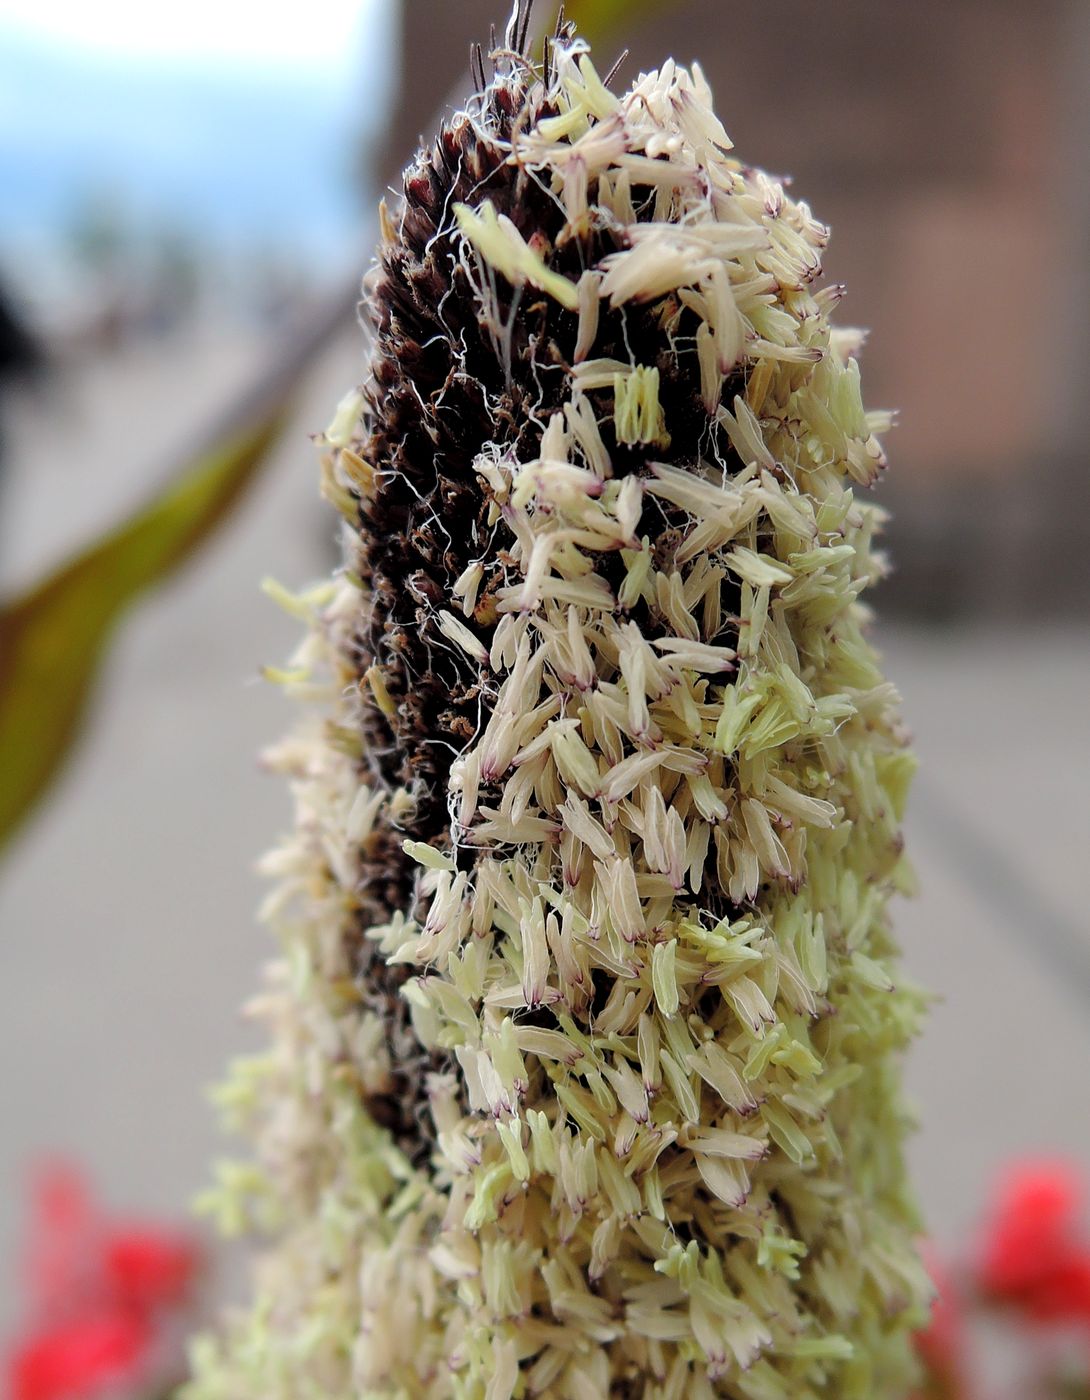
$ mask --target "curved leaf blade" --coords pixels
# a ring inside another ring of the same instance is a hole
[[[142,591],[171,574],[225,518],[243,494],[288,419],[282,407],[213,448],[153,500],[30,590],[0,607],[0,849],[11,839],[61,768],[80,729],[105,647],[120,616]]]

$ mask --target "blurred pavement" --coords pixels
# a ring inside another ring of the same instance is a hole
[[[339,344],[314,373],[294,431],[243,510],[186,573],[129,617],[110,656],[87,739],[57,790],[0,870],[0,1059],[5,1066],[0,1164],[0,1332],[12,1321],[15,1243],[26,1166],[42,1149],[64,1150],[85,1165],[115,1207],[177,1216],[208,1178],[211,1159],[233,1146],[222,1139],[202,1093],[231,1055],[256,1043],[237,1013],[269,948],[252,915],[261,893],[252,864],[290,820],[281,782],[261,775],[254,756],[291,722],[290,706],[256,678],[260,664],[285,658],[298,631],[257,589],[266,572],[295,587],[327,571],[333,524],[317,497],[315,456],[305,434],[322,427],[356,372],[360,347]],[[1083,712],[1090,681],[1088,634],[1042,626],[1036,631],[879,629],[891,676],[901,686],[924,766],[907,830],[923,893],[896,911],[910,974],[943,994],[909,1070],[922,1121],[911,1156],[929,1223],[943,1240],[970,1230],[995,1167],[1012,1154],[1056,1150],[1074,1154],[1090,1175],[1090,939],[1080,876],[1090,839]],[[23,404],[9,439],[10,471],[2,501],[3,582],[21,581],[144,495],[147,469],[168,465],[190,431],[261,363],[257,337],[211,337],[198,354],[184,344],[78,370],[50,399]]]

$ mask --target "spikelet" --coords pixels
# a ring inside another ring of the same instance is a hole
[[[899,1056],[918,1023],[922,999],[899,975],[885,904],[904,876],[900,822],[911,769],[894,693],[864,637],[860,593],[882,570],[870,544],[881,512],[856,497],[884,463],[860,395],[855,334],[829,324],[840,290],[820,285],[825,229],[773,179],[734,160],[701,71],[667,63],[619,97],[602,85],[583,44],[562,26],[541,70],[512,54],[407,172],[401,209],[383,215],[383,249],[368,293],[375,334],[365,385],[343,402],[325,438],[324,488],[346,519],[347,566],[335,584],[289,604],[311,627],[284,680],[315,716],[271,758],[295,786],[296,834],[266,862],[278,883],[267,910],[284,950],[254,1008],[273,1028],[270,1053],[236,1068],[223,1102],[259,1142],[261,1166],[227,1168],[210,1200],[226,1228],[271,1230],[251,1309],[197,1345],[189,1400],[584,1397],[896,1400],[913,1378],[908,1339],[928,1300],[903,1173]]]

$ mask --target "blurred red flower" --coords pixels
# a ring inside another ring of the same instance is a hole
[[[1083,1190],[1077,1171],[1066,1162],[1045,1160],[1020,1164],[1008,1169],[1000,1182],[986,1226],[977,1266],[978,1285],[986,1298],[1015,1306],[1029,1319],[1043,1323],[1076,1322],[1090,1325],[1090,1245],[1081,1229]]]
[[[54,1163],[40,1168],[34,1183],[34,1205],[25,1262],[30,1296],[29,1320],[7,1356],[7,1394],[11,1400],[90,1400],[101,1395],[128,1394],[154,1377],[164,1360],[162,1340],[170,1326],[170,1314],[189,1299],[199,1266],[199,1253],[191,1239],[177,1231],[142,1222],[113,1221],[98,1208],[82,1175],[68,1164]]]
[[[134,1225],[109,1231],[103,1241],[101,1264],[105,1287],[119,1300],[141,1310],[177,1304],[185,1300],[197,1268],[197,1252],[191,1240],[180,1235],[145,1226]]]
[[[9,1393],[12,1400],[90,1400],[123,1383],[133,1384],[141,1377],[152,1343],[152,1330],[148,1321],[138,1313],[123,1309],[106,1307],[98,1310],[89,1310],[74,1319],[33,1332],[14,1349],[9,1362]]]

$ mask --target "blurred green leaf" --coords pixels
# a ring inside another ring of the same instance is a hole
[[[0,606],[0,753],[4,758],[0,789],[0,849],[11,838],[60,769],[80,729],[92,686],[112,631],[127,606],[146,588],[165,579],[221,522],[241,496],[286,422],[286,411],[282,402],[251,426],[233,433],[175,479],[159,496],[26,593]]]
[[[626,37],[626,29],[639,21],[643,15],[653,13],[662,14],[678,4],[678,0],[566,0],[564,7],[566,17],[575,22],[579,34],[593,45],[609,41],[623,43]],[[599,61],[605,56],[599,55]]]

